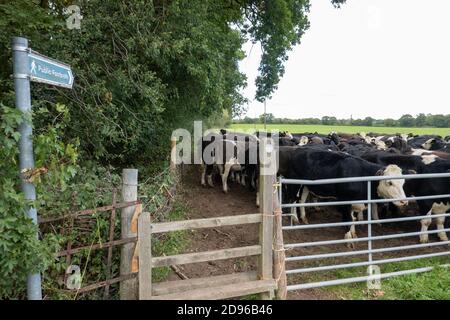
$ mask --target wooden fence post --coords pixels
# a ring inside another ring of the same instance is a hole
[[[277,282],[276,298],[280,300],[285,300],[287,295],[287,281],[285,269],[285,256],[283,236],[282,229],[282,218],[281,199],[276,195],[273,200],[275,217],[274,220],[274,277]]]
[[[259,279],[264,280],[273,279],[273,197],[273,188],[275,181],[274,177],[272,157],[273,157],[273,145],[271,139],[263,138],[260,142],[260,163],[259,187],[260,199],[260,212],[262,215],[262,221],[260,225],[260,231],[259,238],[262,251],[259,261]],[[272,291],[261,294],[261,299],[273,299],[273,289]]]
[[[124,169],[122,172],[122,200],[126,202],[137,201],[138,169]],[[121,250],[120,275],[123,276],[132,273],[132,261],[135,245],[134,243],[128,243],[123,245]],[[135,206],[122,208],[121,219],[121,239],[135,237],[136,233],[131,231],[131,224],[133,216],[135,210]],[[127,280],[120,283],[120,300],[136,300],[138,297],[137,278]]]
[[[151,238],[151,218],[149,212],[142,212],[138,219],[138,244],[137,242],[139,253],[139,274],[138,278],[139,284],[139,300],[147,300],[151,299],[152,295],[152,261]]]

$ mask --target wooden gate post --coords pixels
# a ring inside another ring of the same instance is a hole
[[[273,197],[273,188],[275,182],[273,168],[273,157],[274,153],[272,139],[264,138],[260,142],[260,149],[259,153],[260,159],[259,190],[260,200],[260,212],[262,215],[262,221],[260,225],[260,231],[259,238],[262,251],[259,261],[259,278],[262,280],[266,280],[273,279]],[[261,299],[273,299],[274,292],[272,291],[261,294]]]
[[[152,295],[152,265],[151,230],[151,218],[149,212],[143,212],[139,215],[138,222],[138,243],[137,243],[139,254],[139,274],[138,278],[139,284],[139,300],[147,300],[151,299]]]
[[[137,201],[138,169],[124,169],[122,172],[122,200],[126,202]],[[128,243],[123,245],[121,250],[120,273],[121,276],[130,274],[132,271],[132,260],[135,247],[135,243]],[[132,220],[136,206],[131,206],[122,209],[121,218],[121,239],[135,237],[136,233],[131,230],[131,226]],[[127,280],[120,283],[120,300],[136,300],[138,296],[137,278],[132,278],[134,279]]]

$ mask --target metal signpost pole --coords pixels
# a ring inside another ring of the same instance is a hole
[[[29,63],[28,54],[28,40],[20,37],[15,37],[12,39],[13,61],[13,72],[15,92],[16,99],[15,104],[18,109],[24,113],[31,113],[31,107],[30,84],[28,68]],[[27,170],[34,168],[34,161],[32,137],[32,127],[30,121],[23,121],[19,128],[20,136],[19,144],[20,162],[20,171]],[[27,296],[29,300],[42,300],[41,277],[40,273],[36,273],[28,275],[27,282]],[[25,196],[25,200],[30,201],[36,200],[36,195],[35,186],[31,183],[22,178],[22,189]],[[37,224],[37,210],[31,205],[27,212],[28,217],[32,219],[33,223]]]
[[[30,81],[38,82],[71,89],[75,80],[70,66],[66,64],[33,51],[28,46],[28,39],[20,37],[12,37],[13,64],[13,74],[16,100],[15,105],[23,114],[31,114],[31,104]],[[19,144],[20,171],[22,175],[22,188],[26,200],[31,202],[36,200],[36,193],[35,186],[24,178],[23,173],[34,168],[34,159],[32,137],[32,125],[31,121],[24,121],[19,128],[20,137]],[[42,300],[41,276],[40,273],[28,275],[27,284],[27,296],[29,300]],[[37,226],[37,210],[31,205],[27,212],[29,217]]]

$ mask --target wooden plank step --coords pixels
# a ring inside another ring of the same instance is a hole
[[[257,271],[250,271],[248,272],[244,272],[232,274],[223,275],[189,279],[183,280],[168,281],[155,283],[152,284],[152,294],[156,296],[191,290],[196,289],[212,287],[245,282],[257,280]]]
[[[153,296],[151,300],[219,300],[243,296],[253,294],[265,292],[276,289],[276,281],[272,279],[270,280],[259,280],[243,282],[238,284],[231,284],[207,288],[202,288],[175,293],[157,296]]]

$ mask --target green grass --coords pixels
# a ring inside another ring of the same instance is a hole
[[[438,266],[449,262],[448,258],[435,258],[433,259],[427,259],[388,264],[380,266],[382,273],[386,273],[429,266],[434,266],[433,271],[417,274],[399,276],[381,280],[381,290],[368,290],[365,283],[357,283],[339,286],[327,287],[323,289],[328,291],[334,296],[338,298],[357,300],[369,299],[390,300],[450,300],[450,268]],[[336,270],[333,274],[333,278],[346,278],[360,276],[365,274],[365,268],[348,269]]]
[[[373,132],[383,134],[408,133],[419,134],[437,134],[442,136],[446,136],[450,134],[450,128],[413,128],[391,127],[377,127],[355,126],[340,126],[318,125],[308,125],[286,124],[267,124],[267,130],[273,130],[277,129],[281,131],[288,131],[292,133],[312,132],[316,132],[323,134],[327,134],[333,131],[341,133],[353,133],[366,132],[364,133]],[[239,131],[255,130],[264,128],[264,124],[232,124],[229,128]]]
[[[164,254],[168,256],[178,254],[186,249],[189,243],[188,231],[184,230],[182,231],[168,232],[159,237],[153,237],[152,246],[153,254],[156,256],[161,256]],[[172,221],[183,220],[185,217],[185,213],[187,210],[184,203],[179,199],[175,199],[173,208],[169,213],[166,221]],[[171,271],[170,267],[160,267],[156,268],[153,268],[152,277],[152,281],[159,282],[166,280]]]

